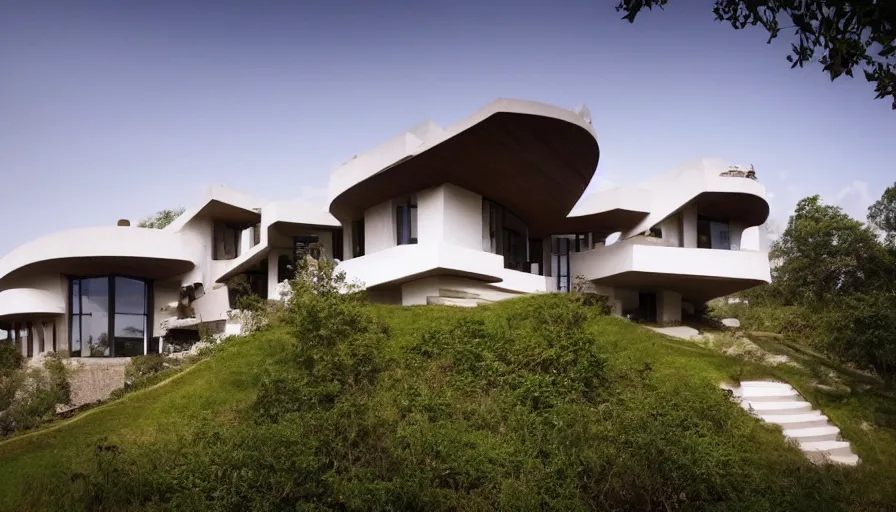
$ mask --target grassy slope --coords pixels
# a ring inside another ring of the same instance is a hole
[[[164,386],[135,393],[68,424],[0,444],[0,510],[14,510],[23,485],[66,485],[72,468],[89,465],[95,442],[103,438],[125,445],[173,442],[185,431],[202,424],[239,421],[240,413],[253,399],[267,361],[284,348],[287,341],[285,330],[233,341],[209,360]],[[717,401],[699,401],[715,392],[718,382],[736,377],[786,377],[812,401],[821,404],[853,443],[866,464],[849,485],[878,505],[890,499],[886,482],[893,480],[892,468],[896,466],[896,437],[894,431],[878,427],[868,432],[861,424],[889,419],[883,412],[894,400],[875,383],[860,391],[858,385],[848,397],[819,396],[809,384],[817,372],[787,368],[770,369],[726,357],[686,342],[672,340],[619,319],[604,317],[588,324],[608,361],[611,375],[651,373],[651,386],[619,390],[618,406],[662,409],[668,400],[676,403],[670,407],[685,409],[684,415],[713,416]],[[798,450],[785,444],[776,429],[748,420],[731,424],[730,446],[754,446],[757,453],[732,461],[733,466],[751,461],[766,461],[778,468],[804,468]],[[390,351],[397,358],[425,329],[448,323],[462,315],[481,314],[448,307],[403,308],[377,307],[376,311],[391,325]],[[680,454],[684,461],[728,446],[695,443],[675,446],[691,452]],[[649,414],[632,414],[630,429],[649,428],[643,421]],[[490,307],[497,314],[513,306],[511,302]],[[675,430],[658,435],[676,436]],[[619,447],[621,457],[626,455],[625,447]],[[711,471],[722,472],[716,465]]]
[[[76,467],[89,463],[96,442],[104,438],[116,443],[145,443],[176,438],[187,426],[208,421],[228,421],[234,411],[244,408],[252,401],[266,360],[278,352],[278,344],[254,343],[250,338],[232,342],[213,359],[198,365],[163,385],[132,394],[109,404],[75,417],[61,426],[50,425],[44,430],[0,443],[0,510],[14,510],[22,485],[31,485],[40,480],[66,483],[69,476],[63,469],[70,464]]]

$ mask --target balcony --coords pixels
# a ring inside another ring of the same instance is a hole
[[[680,292],[683,297],[697,301],[704,301],[771,281],[768,254],[764,252],[750,251],[686,248],[665,245],[663,239],[636,237],[626,241],[585,252],[570,254],[571,275],[583,275],[587,280],[618,287],[645,289],[665,289]]]

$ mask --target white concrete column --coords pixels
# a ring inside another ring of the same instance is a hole
[[[343,231],[343,261],[351,259],[354,257],[353,253],[354,249],[353,245],[352,226],[352,221],[340,219]]]
[[[273,299],[278,298],[277,292],[278,278],[278,266],[279,256],[283,253],[283,249],[270,248],[268,255],[268,299]]]
[[[393,205],[393,201],[389,200],[368,209],[364,212],[365,246],[364,254],[368,255],[393,247],[397,246],[396,218],[395,209]]]
[[[672,324],[676,325],[681,323],[682,306],[680,294],[672,291],[664,290],[657,293],[657,322],[663,325]]]

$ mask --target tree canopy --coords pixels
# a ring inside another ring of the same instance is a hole
[[[185,208],[181,207],[180,208],[170,209],[163,209],[150,216],[146,217],[139,221],[138,227],[145,228],[163,229],[185,212]]]
[[[896,0],[715,0],[713,11],[716,20],[729,23],[736,31],[749,26],[761,26],[769,33],[769,43],[779,35],[780,31],[792,28],[799,41],[791,44],[791,54],[787,56],[792,68],[816,61],[823,66],[823,70],[834,80],[843,75],[852,77],[855,70],[862,71],[867,81],[875,84],[876,99],[892,98],[892,108],[896,110],[896,11]],[[663,7],[669,0],[619,0],[616,10],[625,12],[623,18],[632,23],[643,8]]]
[[[740,313],[743,324],[750,330],[779,332],[799,343],[809,345],[835,358],[878,372],[882,376],[896,382],[896,247],[892,244],[896,231],[896,187],[894,183],[869,210],[867,224],[852,218],[839,207],[824,204],[817,195],[801,199],[780,238],[774,242],[770,255],[774,263],[771,284],[758,287],[740,295],[750,303]]]
[[[816,195],[800,200],[781,237],[773,244],[770,257],[779,262],[774,275],[775,284],[782,298],[793,304],[806,305],[822,303],[835,297],[855,293],[868,293],[877,289],[884,284],[884,275],[887,269],[887,256],[872,230],[843,212],[840,207],[822,204],[820,196]]]
[[[892,248],[896,248],[896,183],[886,189],[881,198],[869,207],[867,218],[870,226],[881,233],[884,237],[885,242]]]

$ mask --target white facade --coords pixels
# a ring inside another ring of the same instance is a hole
[[[265,202],[221,186],[211,188],[200,202],[163,230],[116,226],[72,230],[37,239],[0,257],[0,338],[17,342],[26,356],[52,350],[69,350],[80,357],[121,357],[161,350],[160,336],[170,340],[187,325],[201,324],[226,326],[238,285],[264,298],[279,298],[278,283],[290,276],[293,261],[303,253],[336,258],[350,279],[365,285],[372,300],[403,305],[442,304],[472,305],[525,294],[564,291],[578,285],[607,296],[616,313],[659,323],[678,323],[685,308],[771,280],[767,252],[741,250],[742,231],[763,223],[769,214],[764,189],[756,180],[728,170],[727,164],[705,159],[679,166],[637,187],[612,189],[581,198],[596,169],[599,157],[598,138],[586,114],[532,102],[501,99],[444,130],[428,121],[341,165],[331,176],[328,208],[287,201]],[[611,233],[621,233],[616,244],[604,244]]]

